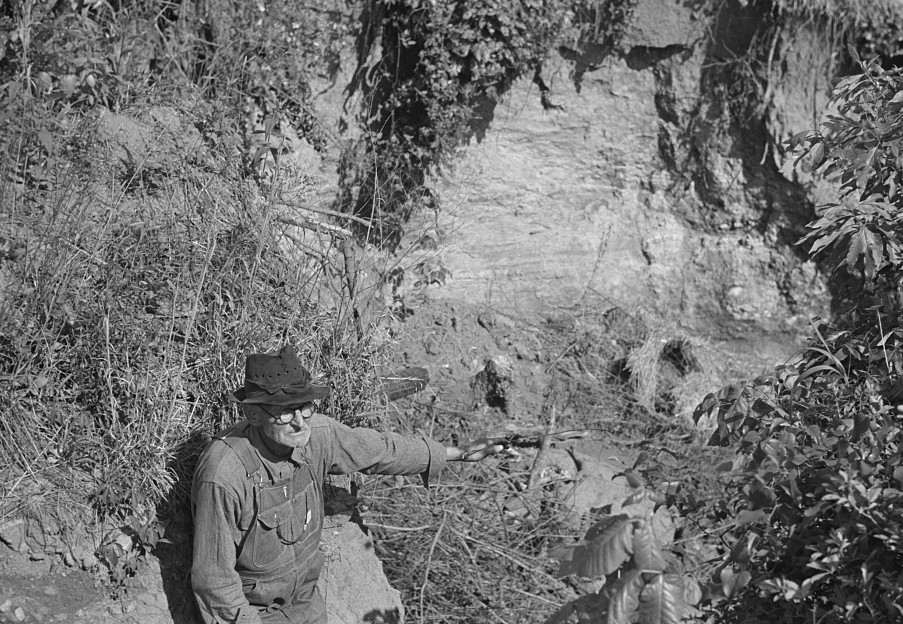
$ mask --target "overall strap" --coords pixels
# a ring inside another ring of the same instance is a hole
[[[248,427],[241,425],[231,428],[218,437],[229,446],[238,456],[245,470],[248,477],[252,478],[262,470],[263,466],[259,458],[253,448],[250,442],[246,437],[233,435],[236,433],[243,433]]]

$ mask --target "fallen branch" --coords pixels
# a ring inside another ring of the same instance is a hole
[[[432,541],[428,554],[424,576],[424,580],[420,590],[420,613],[424,613],[424,606],[425,592],[427,584],[434,551],[445,524],[447,517],[447,512],[444,512],[440,524]]]
[[[468,540],[510,561],[522,569],[530,573],[540,577],[553,586],[564,585],[561,580],[537,568],[533,563],[521,561],[505,551],[486,542],[473,537],[469,535],[458,534],[453,528],[452,531],[459,535],[463,539]]]
[[[401,527],[376,523],[365,523],[368,529],[377,529],[402,532],[416,532],[426,530],[433,527],[430,525],[426,525],[415,527]]]
[[[509,589],[521,594],[535,599],[546,603],[558,609],[565,605],[563,604],[546,598],[537,594],[525,591],[518,588],[512,585]]]
[[[556,409],[554,405],[551,408],[550,419],[546,430],[546,434],[541,437],[539,441],[539,449],[533,463],[528,480],[527,488],[532,490],[541,478],[541,473],[540,462],[549,448],[554,430],[556,426]]]
[[[276,203],[280,205],[286,206],[297,209],[301,209],[316,213],[334,217],[343,220],[355,222],[369,228],[373,226],[372,222],[356,216],[324,208],[315,208],[308,206],[301,206],[288,202],[284,198],[280,198]]]
[[[328,259],[326,255],[301,241],[298,237],[288,232],[284,233],[292,242],[306,253],[313,256],[325,267],[328,263]]]
[[[311,219],[302,218],[301,220],[285,216],[279,216],[276,221],[284,224],[296,227],[300,227],[306,229],[318,232],[325,232],[332,235],[347,238],[351,237],[352,233],[347,229],[334,225]]]

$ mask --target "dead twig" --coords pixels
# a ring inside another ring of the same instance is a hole
[[[311,219],[297,219],[285,216],[280,216],[276,220],[283,224],[306,229],[318,232],[323,232],[344,238],[350,238],[353,234],[348,230],[338,226]]]
[[[372,227],[372,223],[360,217],[323,208],[315,208],[308,206],[298,206],[285,200],[285,198],[281,198],[277,203],[281,205],[287,206],[292,208],[301,209],[316,213],[334,217],[339,219],[356,222],[366,227]]]
[[[557,419],[556,414],[556,408],[553,404],[551,408],[550,419],[546,430],[546,434],[540,438],[540,445],[532,466],[528,480],[528,489],[533,489],[541,477],[541,472],[540,463],[549,448],[552,437],[551,435],[555,428]]]
[[[443,512],[442,520],[431,543],[427,558],[426,567],[424,574],[424,580],[420,590],[420,596],[419,600],[420,612],[422,614],[424,610],[425,593],[434,551],[443,530],[447,517],[447,512]]]
[[[376,523],[366,523],[367,528],[401,532],[416,532],[426,530],[432,528],[431,525],[426,525],[414,527],[401,527]]]
[[[532,574],[537,574],[554,585],[558,585],[562,582],[547,573],[537,569],[534,565],[519,560],[503,550],[483,541],[470,536],[464,536],[464,538],[469,540],[498,555],[509,560],[522,569]]]
[[[528,592],[520,589],[514,586],[511,586],[510,589],[525,596],[541,601],[553,606],[557,609],[559,609],[564,605],[562,604],[548,599],[533,593]]]

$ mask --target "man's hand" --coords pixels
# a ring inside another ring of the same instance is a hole
[[[506,437],[492,437],[490,438],[482,438],[472,442],[465,444],[460,447],[446,447],[446,456],[448,461],[456,461],[475,462],[496,454],[500,452],[506,448]]]

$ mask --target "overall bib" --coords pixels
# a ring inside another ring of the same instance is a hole
[[[254,518],[238,549],[236,569],[241,579],[243,591],[250,605],[257,608],[263,623],[322,624],[326,623],[326,607],[315,587],[324,561],[318,548],[323,518],[322,486],[317,483],[310,465],[305,462],[295,469],[291,477],[272,483],[258,455],[247,438],[226,436],[221,438],[240,458],[249,478],[253,481],[254,501]]]

